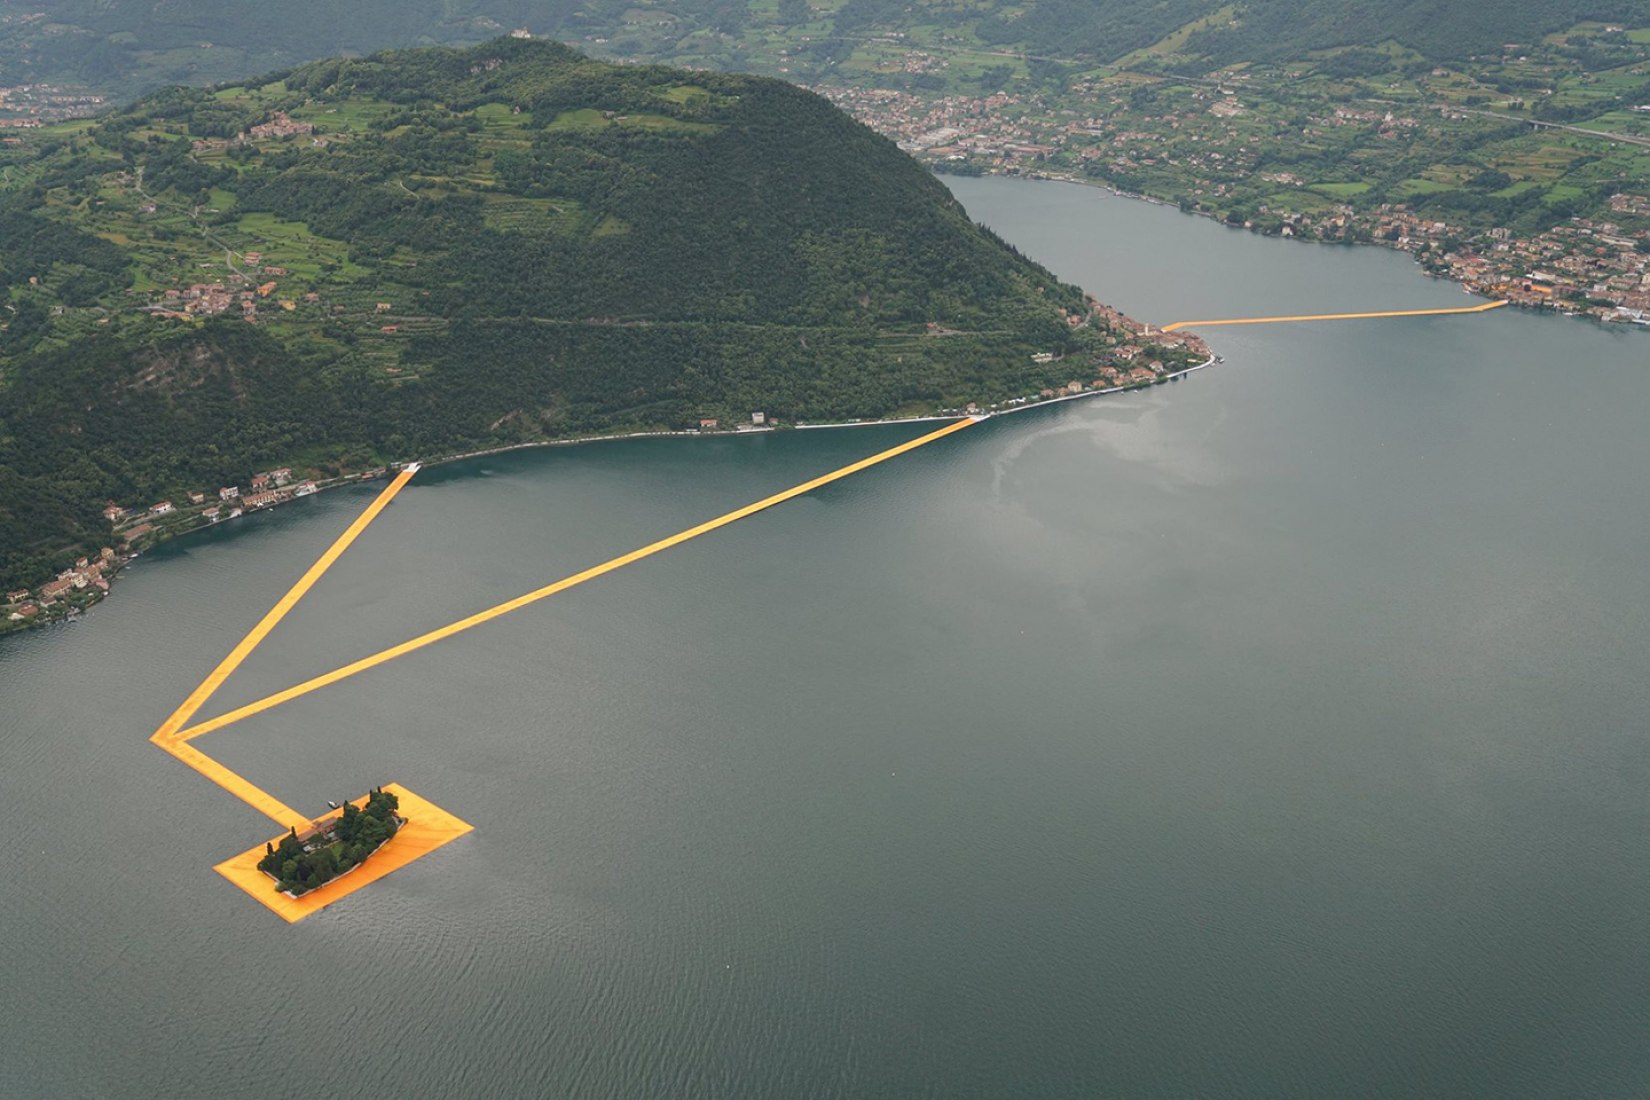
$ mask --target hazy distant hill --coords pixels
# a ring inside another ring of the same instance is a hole
[[[1344,46],[1375,46],[1391,40],[1436,60],[1460,60],[1474,54],[1497,54],[1504,44],[1528,44],[1585,20],[1628,20],[1641,25],[1650,15],[1650,5],[1640,0],[1356,0],[1248,0],[1239,7],[1236,24],[1193,37],[1188,49],[1203,52],[1217,62],[1295,58],[1314,50]]]
[[[838,26],[850,12],[861,25],[890,29],[933,22],[971,24],[982,41],[1066,59],[1109,61],[1156,42],[1192,22],[1207,19],[1215,26],[1192,35],[1185,48],[1216,63],[1301,57],[1315,50],[1348,46],[1371,46],[1394,41],[1433,59],[1454,59],[1481,52],[1498,51],[1503,43],[1531,41],[1586,19],[1645,18],[1644,0],[1241,0],[1236,4],[1212,0],[1029,0],[1024,4],[984,6],[998,13],[967,19],[978,12],[941,0],[851,0],[837,17]]]
[[[45,567],[68,542],[99,539],[105,499],[146,506],[161,494],[239,483],[269,463],[352,469],[464,447],[623,429],[696,427],[701,418],[869,416],[1033,390],[1062,366],[1033,364],[1031,352],[1063,350],[1072,340],[1059,312],[1082,298],[971,222],[943,186],[904,154],[818,97],[777,80],[595,62],[556,44],[502,38],[468,50],[429,49],[315,63],[250,87],[163,90],[106,119],[8,153],[0,203],[0,578],[7,586]]]
[[[771,29],[806,29],[810,49],[829,52],[831,40],[924,27],[943,29],[958,41],[1078,61],[1107,62],[1152,44],[1202,19],[1209,22],[1185,47],[1215,63],[1299,57],[1318,49],[1395,41],[1433,59],[1453,59],[1533,40],[1583,19],[1644,21],[1644,0],[1239,0],[1027,0],[1013,5],[942,0],[691,0],[310,0],[153,0],[144,4],[98,0],[0,0],[0,82],[75,81],[121,97],[167,83],[211,84],[327,56],[422,44],[472,44],[516,27],[567,40],[599,40],[655,58],[721,56],[731,69],[775,64]]]
[[[577,5],[569,0],[527,3],[496,0],[155,0],[139,3],[111,3],[106,0],[46,0],[39,2],[0,1],[0,82],[11,84],[32,80],[78,80],[120,97],[167,83],[202,84],[237,79],[326,56],[364,53],[392,46],[478,42],[517,26],[527,9],[539,20],[558,23]]]
[[[168,83],[207,84],[237,79],[328,56],[357,56],[391,47],[474,44],[520,27],[540,36],[570,38],[622,28],[639,6],[614,0],[150,0],[143,2],[97,0],[0,0],[0,85],[42,80],[75,80],[123,98]],[[640,9],[667,11],[686,28],[737,28],[746,17],[746,0],[673,0],[669,3]]]

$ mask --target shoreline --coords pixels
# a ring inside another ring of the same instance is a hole
[[[1563,308],[1550,298],[1538,301],[1528,301],[1509,297],[1491,284],[1479,285],[1448,272],[1434,269],[1423,262],[1423,253],[1401,247],[1394,241],[1375,239],[1365,241],[1351,240],[1325,240],[1309,237],[1266,233],[1251,225],[1229,223],[1212,210],[1187,209],[1175,203],[1149,195],[1124,190],[1103,181],[1058,173],[1032,170],[1015,174],[987,172],[975,178],[1021,179],[1031,182],[1056,182],[1096,189],[1116,197],[1166,208],[1189,216],[1205,218],[1225,228],[1296,243],[1360,248],[1373,247],[1408,255],[1426,277],[1453,284],[1469,295],[1505,299],[1510,306],[1535,314],[1549,313],[1570,319],[1585,319],[1610,328],[1621,326],[1631,329],[1650,326],[1650,318],[1641,319],[1597,317],[1582,311]],[[944,181],[949,173],[933,172]]]
[[[906,424],[951,422],[962,419],[986,420],[1064,402],[1150,388],[1173,381],[1217,364],[1221,358],[1211,354],[1208,359],[1178,371],[1169,372],[1152,382],[1130,386],[1118,386],[1028,401],[1012,408],[1004,408],[975,413],[960,412],[954,415],[934,414],[873,419],[860,419],[816,424],[798,423],[781,427],[755,425],[731,430],[712,430],[694,429],[643,431],[562,439],[529,441],[416,461],[420,467],[426,468],[523,450],[655,438],[732,438],[786,431],[813,431],[881,427]],[[402,468],[413,463],[392,463],[392,468]]]
[[[876,419],[862,419],[816,424],[796,424],[784,427],[750,425],[730,430],[691,429],[642,431],[560,439],[528,441],[431,458],[389,463],[391,472],[413,467],[426,468],[531,449],[657,438],[733,438],[784,431],[817,431],[880,427],[972,419],[983,421],[1057,404],[1145,389],[1172,382],[1217,364],[1221,358],[1211,353],[1205,361],[1164,375],[1149,383],[1092,390],[1037,399],[1014,399],[1025,403],[973,413],[961,412],[954,415],[934,414]],[[317,483],[314,492],[259,508],[230,519],[196,525],[126,554],[116,554],[115,567],[104,574],[111,588],[89,604],[70,606],[64,613],[40,618],[0,631],[0,638],[51,626],[72,625],[113,594],[113,586],[121,574],[143,554],[159,546],[230,524],[251,515],[268,513],[299,500],[319,496],[332,490],[386,479],[388,474],[378,477],[341,477]]]

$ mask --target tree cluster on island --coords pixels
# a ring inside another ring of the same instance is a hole
[[[346,802],[340,815],[301,835],[294,827],[277,843],[266,844],[266,854],[258,863],[258,869],[275,880],[277,891],[299,896],[358,866],[394,834],[403,822],[396,814],[398,799],[393,793],[377,788],[370,792],[364,808]]]

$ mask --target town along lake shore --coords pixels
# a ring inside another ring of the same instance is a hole
[[[1224,226],[1305,243],[1376,246],[1409,254],[1428,276],[1453,282],[1471,294],[1506,300],[1513,306],[1613,324],[1650,327],[1650,250],[1650,230],[1634,230],[1605,219],[1574,218],[1535,236],[1516,236],[1501,228],[1477,232],[1436,219],[1424,218],[1400,205],[1374,215],[1343,212],[1318,221],[1307,215],[1280,215],[1275,224],[1228,220],[1216,209],[1181,206],[1152,195],[1124,190],[1099,180],[1073,174],[1029,170],[1011,173],[987,171],[980,176],[1082,185],[1116,196],[1205,218]],[[1611,213],[1625,221],[1641,225],[1650,215],[1650,196],[1621,192],[1611,198]]]

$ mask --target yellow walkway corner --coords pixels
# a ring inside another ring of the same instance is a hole
[[[216,866],[218,872],[287,921],[295,923],[473,830],[473,826],[396,784],[386,784],[383,789],[396,795],[399,802],[398,814],[407,821],[390,839],[355,869],[295,899],[276,891],[274,882],[256,867],[267,851],[262,844]],[[365,796],[354,804],[365,807]],[[270,838],[274,844],[282,837]]]
[[[190,725],[191,719],[418,471],[418,463],[409,464],[151,736],[151,742],[281,825],[301,829],[310,823],[302,814],[189,744],[204,734],[463,631],[807,493],[972,425],[974,418],[962,418],[946,426],[509,601],[213,719]],[[262,845],[218,865],[215,870],[289,922],[296,922],[472,830],[472,826],[395,784],[386,788],[397,795],[406,825],[358,868],[296,899],[277,892],[273,881],[256,868],[266,851]]]

